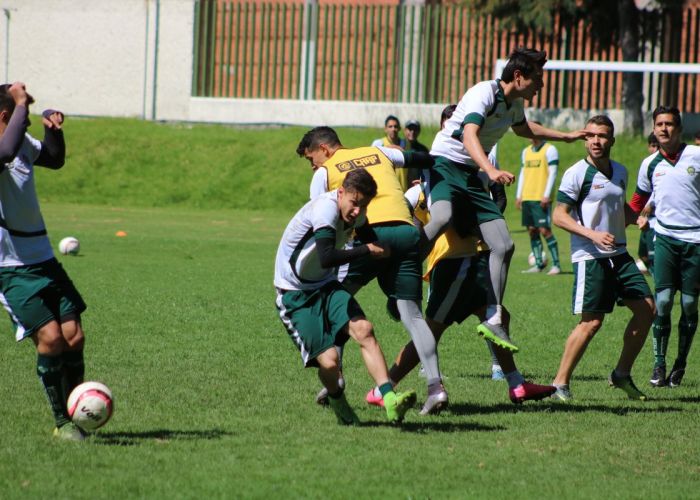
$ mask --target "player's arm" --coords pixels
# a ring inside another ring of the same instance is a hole
[[[552,220],[555,225],[570,233],[575,234],[589,239],[598,247],[609,250],[613,248],[615,242],[614,237],[611,233],[592,230],[578,223],[571,215],[574,205],[570,200],[564,200],[561,191],[557,198],[558,202],[553,212]]]
[[[475,123],[469,122],[464,125],[462,142],[469,156],[480,169],[486,173],[491,181],[501,184],[511,184],[514,179],[514,175],[508,172],[499,170],[492,165],[483,149],[478,137],[482,125]]]
[[[9,87],[8,92],[12,97],[15,103],[15,107],[11,117],[3,134],[0,138],[0,164],[8,163],[12,161],[18,153],[22,144],[28,121],[28,107],[30,98],[26,92],[24,85],[20,82],[15,82]],[[6,111],[1,112],[6,114]]]
[[[524,175],[525,161],[526,149],[523,149],[521,156],[521,164],[517,183],[516,192],[516,208],[521,211],[522,208],[522,194],[524,187]]]
[[[563,132],[547,128],[541,125],[526,120],[526,121],[512,126],[513,131],[519,136],[530,139],[536,139],[558,141],[569,142],[573,142],[580,139],[585,139],[586,135],[585,130],[580,130],[569,132]]]
[[[335,248],[336,236],[335,230],[329,227],[323,227],[313,232],[316,244],[316,248],[322,268],[333,268],[350,262],[360,257],[367,255],[378,258],[388,255],[382,247],[374,243],[369,243],[347,249],[339,249]]]
[[[65,164],[65,142],[62,127],[64,120],[64,116],[62,112],[50,109],[42,112],[42,120],[45,134],[40,153],[34,164],[54,169],[60,169]]]
[[[395,168],[405,168],[428,169],[433,168],[434,160],[428,152],[414,151],[416,150],[405,151],[398,149],[381,146],[379,148],[382,152],[392,163]]]
[[[317,169],[314,173],[310,186],[310,199],[314,199],[319,195],[324,193],[328,191],[328,177],[326,168],[321,167]]]
[[[541,203],[542,208],[547,208],[551,203],[551,193],[556,179],[559,161],[559,157],[557,149],[551,145],[547,150],[546,155],[548,172],[548,176],[544,192],[540,203]]]

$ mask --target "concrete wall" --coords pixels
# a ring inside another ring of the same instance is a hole
[[[194,0],[3,0],[0,6],[0,74],[3,81],[24,81],[37,102],[34,113],[51,106],[69,114],[91,116],[141,117],[146,119],[244,124],[276,123],[280,124],[382,127],[387,114],[395,114],[403,121],[416,118],[426,125],[438,123],[442,105],[323,101],[217,99],[191,97],[193,54]],[[571,129],[581,127],[591,112],[566,110],[531,110],[528,115],[558,128]],[[684,116],[685,128],[690,132],[700,129],[700,115]],[[613,110],[609,113],[616,124],[623,124],[623,111]]]

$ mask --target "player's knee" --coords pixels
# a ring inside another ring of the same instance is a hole
[[[672,307],[673,303],[673,294],[671,289],[665,289],[656,292],[656,304],[657,314],[660,316],[667,316],[671,314]]]
[[[60,331],[46,330],[41,332],[36,338],[37,349],[40,353],[56,355],[61,354],[68,346]]]
[[[591,338],[599,331],[602,326],[603,321],[602,318],[595,318],[585,321],[583,325],[586,335]]]
[[[354,339],[360,343],[370,342],[374,340],[373,327],[372,323],[365,319],[360,319],[351,321],[349,326],[351,335]]]
[[[698,297],[686,294],[681,294],[681,307],[684,314],[688,317],[698,314]]]
[[[325,351],[320,355],[316,359],[320,367],[325,370],[330,371],[340,371],[340,362],[338,352],[334,347]]]

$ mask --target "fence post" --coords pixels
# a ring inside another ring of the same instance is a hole
[[[400,91],[400,101],[405,102],[416,102],[423,91],[425,74],[423,66],[425,62],[422,57],[423,37],[422,29],[425,6],[425,0],[401,0],[399,8],[404,11],[404,23],[402,27],[403,51],[401,55],[402,67],[402,87]]]
[[[317,52],[318,16],[318,4],[317,0],[305,0],[303,10],[303,34],[301,51],[300,70],[299,99],[304,100],[312,100],[315,96],[315,71]]]

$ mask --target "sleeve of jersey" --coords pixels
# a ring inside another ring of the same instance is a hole
[[[636,192],[641,195],[645,195],[649,196],[653,191],[653,187],[649,178],[648,173],[648,168],[649,162],[645,161],[642,162],[638,174],[636,189]]]
[[[489,108],[493,105],[493,96],[489,86],[485,85],[476,85],[469,90],[464,96],[465,114],[462,125],[475,124],[481,127],[485,121],[485,117]]]
[[[380,145],[375,146],[379,148],[385,156],[390,160],[395,167],[403,167],[405,164],[405,158],[403,153],[401,150],[394,148],[390,148],[384,147]]]
[[[312,180],[310,186],[310,199],[314,199],[319,195],[324,193],[328,191],[327,184],[327,170],[324,168],[318,168],[313,175]]]
[[[10,118],[3,134],[0,138],[0,163],[8,163],[12,161],[18,153],[23,141],[25,135],[28,111],[26,106],[16,106],[14,112]]]
[[[576,205],[580,192],[581,183],[578,181],[575,170],[569,168],[563,177],[557,195],[557,202],[572,206]]]

